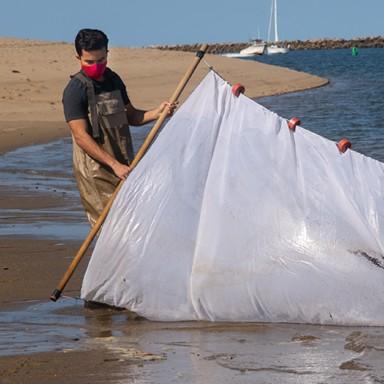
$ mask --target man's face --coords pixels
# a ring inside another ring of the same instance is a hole
[[[97,63],[101,64],[106,62],[108,53],[106,48],[101,48],[103,49],[88,51],[82,50],[82,53],[80,57],[78,56],[79,61],[80,59],[81,65],[87,66],[90,66]]]

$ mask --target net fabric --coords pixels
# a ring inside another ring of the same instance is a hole
[[[298,127],[294,133],[287,128],[287,121],[243,95],[235,97],[227,83],[211,70],[170,121],[124,184],[113,205],[99,237],[83,281],[82,298],[127,308],[149,319],[165,321],[189,320],[287,322],[358,325],[384,325],[384,249],[384,164],[350,150],[341,155],[334,142]]]

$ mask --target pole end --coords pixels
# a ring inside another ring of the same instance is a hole
[[[202,59],[204,56],[208,48],[208,45],[207,44],[203,44],[200,48],[196,53],[196,56],[200,59]]]
[[[58,289],[55,289],[52,293],[50,297],[50,300],[55,302],[60,298],[62,291]]]

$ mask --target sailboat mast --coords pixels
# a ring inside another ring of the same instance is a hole
[[[268,32],[268,36],[267,41],[272,41],[272,35],[271,37],[272,29],[273,14],[274,10],[274,0],[272,0],[271,5],[271,9],[269,21]]]
[[[279,40],[278,32],[277,27],[277,0],[273,0],[274,6],[274,20],[275,36],[275,42],[278,42]]]

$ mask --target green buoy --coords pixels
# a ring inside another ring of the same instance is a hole
[[[359,53],[359,51],[357,47],[352,47],[352,56],[357,56]]]

